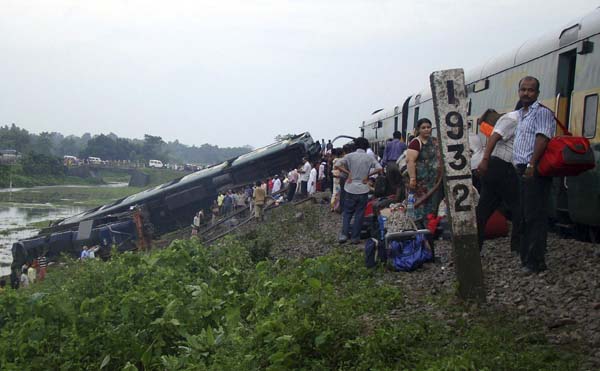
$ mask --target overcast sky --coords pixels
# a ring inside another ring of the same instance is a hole
[[[250,145],[256,147],[270,143],[277,134],[309,132],[316,138],[331,138],[340,134],[359,135],[358,126],[373,110],[401,105],[406,97],[428,85],[428,76],[433,70],[460,67],[469,69],[518,46],[524,41],[561,27],[571,20],[594,10],[600,1],[580,0],[508,0],[504,1],[462,0],[381,1],[377,0],[224,0],[206,1],[92,0],[0,0],[0,125],[14,123],[32,132],[57,131],[67,135],[96,134],[113,132],[121,137],[142,138],[144,134],[158,135],[169,141],[177,139],[188,145],[208,143],[224,146]]]

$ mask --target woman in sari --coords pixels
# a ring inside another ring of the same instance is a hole
[[[415,194],[416,201],[415,206],[415,220],[424,219],[429,213],[436,214],[441,197],[439,182],[441,178],[441,162],[439,146],[436,139],[431,137],[432,131],[432,125],[430,120],[426,118],[421,118],[416,124],[417,135],[409,144],[407,151],[407,157],[408,183],[407,196],[410,191]]]

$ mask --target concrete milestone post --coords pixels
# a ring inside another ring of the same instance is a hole
[[[452,229],[453,249],[458,286],[458,291],[460,298],[468,300],[485,301],[485,291],[483,283],[483,275],[477,240],[477,233],[474,196],[472,188],[467,121],[467,97],[464,79],[464,73],[462,69],[453,69],[431,73],[430,79],[437,130],[442,155],[444,170],[444,187],[449,209],[449,218]]]

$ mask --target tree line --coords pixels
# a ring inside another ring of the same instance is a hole
[[[159,136],[145,134],[143,139],[136,139],[122,138],[113,133],[93,135],[86,133],[81,136],[70,135],[66,136],[57,132],[42,132],[38,134],[32,133],[14,124],[0,126],[0,149],[13,149],[22,154],[30,153],[61,158],[66,155],[76,156],[80,158],[99,157],[105,160],[127,160],[137,162],[147,162],[151,159],[159,160],[165,163],[190,163],[208,165],[221,162],[234,157],[247,153],[253,149],[249,146],[220,148],[214,145],[206,144],[189,146],[181,143],[177,140],[170,142],[166,142]]]

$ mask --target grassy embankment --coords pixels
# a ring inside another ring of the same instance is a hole
[[[150,184],[146,187],[96,187],[92,186],[88,187],[64,187],[58,186],[50,188],[41,189],[23,190],[10,194],[6,192],[0,194],[0,202],[31,203],[49,203],[57,205],[74,205],[94,207],[106,203],[125,197],[143,190],[185,175],[184,173],[166,169],[142,169],[141,171],[150,175]],[[129,182],[129,175],[121,173],[106,171],[100,171],[99,174],[104,182]]]
[[[303,260],[273,259],[270,252],[276,247],[282,220],[292,218],[291,211],[282,210],[270,219],[275,221],[239,238],[229,237],[216,246],[204,247],[196,240],[176,241],[167,249],[146,253],[116,255],[111,261],[69,261],[65,267],[50,269],[46,281],[27,290],[9,291],[0,296],[0,361],[6,369],[66,369],[176,370],[183,369],[244,370],[265,369],[454,370],[525,370],[542,369],[569,370],[578,368],[581,356],[575,351],[548,345],[537,323],[523,325],[507,313],[461,305],[444,295],[422,298],[448,316],[444,320],[407,310],[401,282],[403,275],[379,269],[371,271],[364,269],[362,254],[337,247],[337,251],[326,256]],[[287,236],[306,236],[306,232],[316,228],[314,219],[306,217],[301,221],[285,224]],[[462,315],[471,312],[468,320]]]

